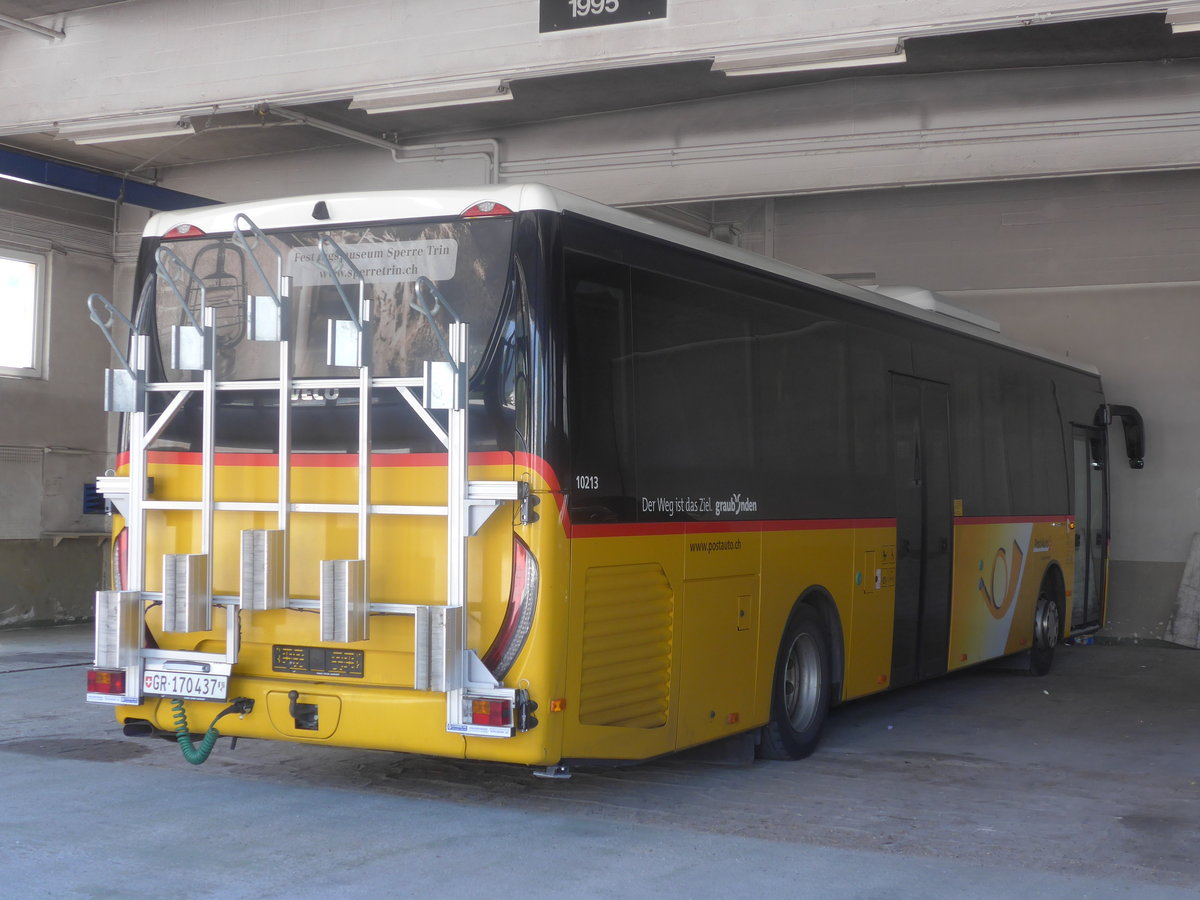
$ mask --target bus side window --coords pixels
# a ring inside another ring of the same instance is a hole
[[[1041,385],[1035,390],[1033,381],[1015,371],[1008,371],[1002,377],[1006,454],[1009,464],[1010,490],[1013,501],[1012,515],[1046,515],[1065,507],[1068,500],[1061,473],[1066,470],[1065,448],[1061,438],[1062,425],[1053,394]]]
[[[983,425],[983,471],[989,474],[984,481],[984,494],[982,500],[984,507],[996,515],[1015,515],[1011,489],[1013,462],[1009,459],[1006,435],[1005,405],[1003,385],[998,374],[993,371],[982,371],[980,381],[982,419]]]
[[[632,385],[629,327],[629,269],[625,266],[581,254],[566,253],[566,291],[569,308],[568,423],[572,468],[566,488],[569,492],[572,519],[579,522],[630,521],[634,518],[632,459],[633,426],[631,409]]]
[[[649,498],[726,498],[736,494],[760,500],[754,465],[755,398],[751,381],[752,337],[747,298],[682,278],[636,269],[633,274],[634,336],[636,393],[636,462],[639,493]]]

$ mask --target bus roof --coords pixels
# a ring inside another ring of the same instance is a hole
[[[1015,342],[995,332],[983,318],[950,308],[946,304],[896,298],[877,291],[849,284],[672,226],[541,184],[526,183],[457,188],[332,193],[224,204],[158,213],[147,222],[143,237],[161,237],[180,225],[190,225],[205,233],[232,233],[236,216],[245,215],[264,231],[415,218],[456,218],[480,202],[491,201],[516,212],[538,210],[576,214],[721,258],[891,312],[1094,375],[1100,374],[1095,367],[1054,353]],[[313,216],[321,202],[324,206],[321,219]],[[902,296],[917,289],[906,288]]]

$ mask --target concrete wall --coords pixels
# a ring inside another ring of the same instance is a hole
[[[4,585],[4,596],[0,601],[0,628],[76,622],[92,618],[94,593],[103,587],[109,543],[92,540],[65,540],[57,547],[47,540],[0,541],[0,580]]]
[[[107,517],[82,514],[83,486],[109,465],[106,415],[102,408],[102,371],[108,364],[108,346],[88,318],[84,300],[91,291],[112,292],[112,204],[0,180],[0,244],[47,252],[50,258],[49,304],[46,321],[48,339],[43,379],[0,378],[0,547],[0,627],[82,619],[91,615],[93,594],[102,579],[105,542],[95,535],[107,530]]]
[[[1195,449],[1200,443],[1200,357],[1194,348],[1200,320],[1200,173],[1177,173],[869,192],[711,204],[699,208],[710,219],[737,223],[745,246],[761,250],[773,245],[775,256],[823,273],[860,276],[884,284],[915,284],[944,293],[950,300],[999,322],[1007,336],[1098,365],[1110,401],[1137,406],[1146,420],[1146,469],[1131,471],[1116,452],[1111,470],[1113,529],[1109,633],[1121,636],[1160,638],[1170,616],[1193,533],[1200,531],[1200,476]],[[1119,428],[1111,437],[1121,448]]]

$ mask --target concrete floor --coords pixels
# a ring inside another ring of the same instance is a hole
[[[836,710],[818,753],[805,762],[716,765],[695,753],[619,770],[578,770],[569,782],[542,782],[518,768],[265,742],[221,743],[207,765],[193,768],[168,741],[122,738],[109,709],[83,703],[83,670],[91,660],[90,628],[72,627],[0,632],[0,895],[28,897],[542,897],[726,897],[755,895],[826,898],[1197,897],[1200,888],[1200,652],[1120,644],[1061,648],[1053,674],[1038,680],[996,671],[970,671]]]

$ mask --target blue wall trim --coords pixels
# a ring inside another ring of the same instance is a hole
[[[207,198],[171,190],[17,152],[0,147],[0,173],[44,185],[122,202],[158,211],[165,211],[211,205],[218,202]]]

